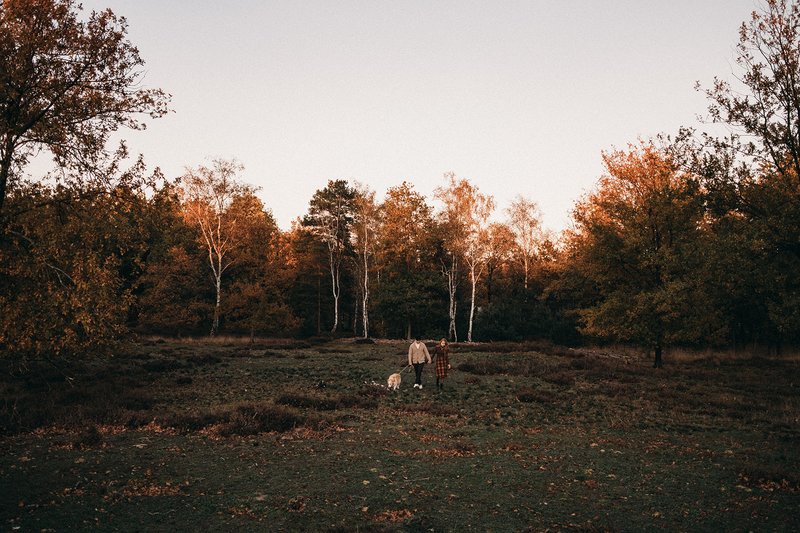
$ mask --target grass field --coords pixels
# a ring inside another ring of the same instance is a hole
[[[425,370],[423,391],[412,389],[413,376],[406,371],[400,391],[386,391],[385,377],[405,366],[406,343],[359,344],[346,340],[324,343],[281,341],[211,343],[150,340],[126,347],[112,359],[73,362],[66,366],[29,363],[25,369],[6,361],[0,380],[0,531],[328,531],[339,532],[448,531],[800,531],[800,361],[768,359],[667,361],[664,369],[654,370],[649,360],[529,344],[456,345],[451,360],[454,368],[443,392],[436,392],[432,367]]]

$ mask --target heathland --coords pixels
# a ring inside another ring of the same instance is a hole
[[[414,389],[408,371],[398,392],[387,391],[384,379],[405,366],[406,343],[395,342],[236,340],[168,341],[150,338],[122,347],[112,359],[74,359],[59,365],[29,361],[26,368],[3,368],[0,420],[0,525],[7,531],[372,531],[790,531],[800,527],[800,398],[797,379],[800,362],[792,358],[680,357],[666,354],[664,368],[653,369],[651,360],[613,350],[565,349],[542,343],[454,344],[451,371],[443,391],[435,390],[433,368],[425,368],[423,390]]]

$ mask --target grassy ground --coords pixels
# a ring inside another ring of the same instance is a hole
[[[704,359],[652,369],[649,361],[527,344],[456,345],[452,372],[443,392],[435,391],[432,368],[425,369],[423,390],[412,389],[413,376],[406,371],[400,391],[390,393],[382,386],[387,376],[405,366],[405,343],[356,344],[345,340],[321,345],[303,342],[217,343],[148,341],[128,347],[111,360],[74,362],[61,367],[30,363],[24,370],[10,365],[0,373],[0,531],[365,531],[797,531],[800,527],[800,362],[759,359],[723,361]]]

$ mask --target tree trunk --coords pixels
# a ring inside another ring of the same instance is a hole
[[[467,342],[472,342],[473,323],[474,317],[475,305],[476,291],[476,287],[477,281],[474,267],[470,269],[471,292],[470,313],[469,320],[469,324],[467,338]]]
[[[335,265],[332,255],[331,257],[330,269],[332,284],[332,292],[334,300],[334,319],[333,326],[331,330],[332,334],[336,332],[338,328],[339,314],[339,295],[340,291],[339,284],[339,268]]]
[[[407,317],[406,334],[406,339],[409,340],[411,339],[411,334],[412,330],[411,323],[411,319]]]
[[[369,302],[369,284],[368,261],[366,248],[365,246],[364,257],[364,275],[363,296],[362,307],[363,329],[363,336],[365,339],[369,337],[368,300]]]
[[[221,293],[221,276],[217,274],[215,282],[216,294],[216,299],[213,318],[212,327],[210,334],[210,336],[214,337],[218,333],[220,313]]]
[[[317,302],[317,311],[316,330],[317,335],[321,335],[321,281],[320,277],[321,275],[318,270],[317,276],[318,286],[317,297],[318,295]]]
[[[356,298],[354,298],[354,305],[352,318],[353,322],[352,323],[352,328],[353,334],[355,337],[358,333],[357,331],[359,319],[359,313],[360,303],[356,293]]]
[[[449,325],[448,335],[452,342],[458,342],[456,323],[457,303],[456,299],[457,279],[455,258],[450,269],[447,273],[448,279],[449,301]]]
[[[527,299],[528,282],[529,276],[529,262],[528,258],[526,253],[526,255],[523,260],[524,268],[524,280],[525,298]]]
[[[662,348],[659,344],[655,348],[655,355],[654,368],[662,368],[663,366],[662,355]]]
[[[0,230],[2,230],[4,226],[3,208],[6,195],[7,185],[8,179],[10,175],[11,161],[11,155],[9,151],[1,163],[0,161]]]
[[[216,259],[216,265],[212,247],[209,247],[209,260],[212,271],[214,275],[215,292],[216,292],[215,304],[212,322],[212,327],[210,332],[210,336],[214,337],[218,333],[220,314],[221,292],[222,260],[222,258],[218,253]]]
[[[487,307],[491,306],[492,300],[492,287],[493,283],[494,267],[488,267],[487,270],[487,276],[485,282],[486,289],[487,293],[487,297],[486,304],[487,302]]]

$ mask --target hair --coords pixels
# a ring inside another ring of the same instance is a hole
[[[446,338],[441,338],[440,343],[443,341],[446,344],[448,344],[448,342]]]

